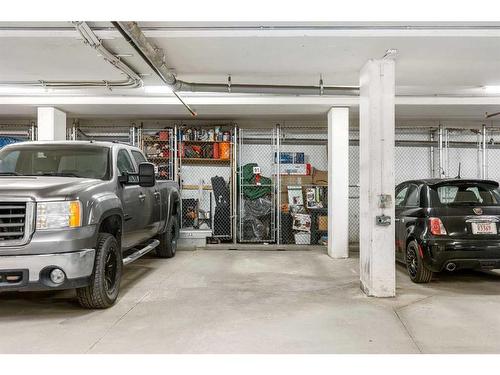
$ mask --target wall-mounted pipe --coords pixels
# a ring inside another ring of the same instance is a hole
[[[171,87],[174,93],[181,92],[200,92],[223,93],[267,94],[282,95],[359,95],[359,87],[351,86],[307,86],[256,84],[235,84],[229,81],[227,84],[186,82],[178,79],[167,67],[164,57],[159,48],[150,42],[146,37],[137,23],[128,21],[129,22],[111,22],[115,27],[126,40],[138,53],[143,59],[165,84]],[[190,112],[194,111],[178,97]]]
[[[120,59],[108,50],[102,43],[86,22],[73,22],[75,28],[79,33],[83,39],[84,44],[88,45],[97,51],[105,60],[116,68],[128,78],[124,80],[110,80],[72,81],[47,81],[43,80],[35,81],[0,81],[0,86],[11,86],[36,87],[66,89],[95,88],[136,88],[142,86],[142,78],[132,69]]]

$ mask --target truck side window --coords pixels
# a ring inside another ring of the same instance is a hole
[[[120,174],[124,175],[125,172],[130,173],[135,173],[135,169],[133,165],[132,161],[128,153],[125,149],[121,149],[118,153],[117,160],[117,166],[119,170]]]
[[[144,156],[141,152],[134,150],[131,151],[133,156],[138,166],[141,163],[147,162],[146,158]]]

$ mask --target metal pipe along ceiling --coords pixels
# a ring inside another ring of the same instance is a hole
[[[74,89],[83,88],[136,88],[142,86],[142,80],[140,76],[126,64],[107,49],[105,47],[86,22],[73,22],[74,26],[83,39],[84,44],[88,45],[94,49],[108,62],[124,74],[128,78],[124,80],[78,81],[47,81],[43,80],[35,81],[0,81],[0,85],[5,86],[12,86],[58,88]]]
[[[176,92],[201,92],[224,93],[241,93],[264,94],[287,95],[359,95],[359,88],[354,86],[324,86],[322,85],[314,86],[280,85],[262,84],[233,84],[229,82],[227,84],[211,83],[199,83],[182,81],[177,79],[174,74],[170,72],[158,47],[152,44],[146,37],[136,22],[111,22],[115,27],[141,56],[159,77]]]

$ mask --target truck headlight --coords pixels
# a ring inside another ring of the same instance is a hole
[[[37,202],[36,223],[36,229],[39,230],[80,227],[82,219],[81,216],[81,202],[76,200],[74,201],[44,202]]]

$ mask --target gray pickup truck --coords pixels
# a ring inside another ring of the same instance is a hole
[[[171,181],[156,181],[154,166],[148,162],[140,149],[124,144],[108,142],[70,141],[64,142],[25,142],[6,146],[0,150],[0,291],[31,291],[35,290],[76,289],[79,303],[85,308],[108,308],[117,300],[123,266],[154,249],[160,258],[174,257],[179,232],[180,202],[178,185]]]

